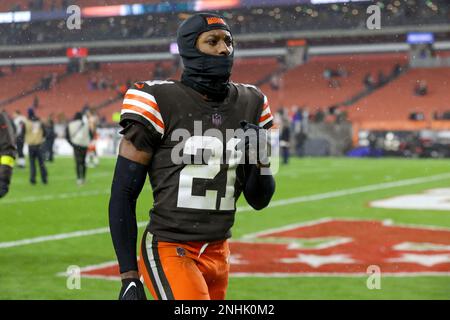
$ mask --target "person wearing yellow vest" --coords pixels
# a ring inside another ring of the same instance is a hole
[[[8,193],[13,171],[13,168],[15,163],[16,151],[16,147],[14,127],[12,121],[4,110],[0,110],[0,198],[4,197]]]
[[[44,158],[42,146],[45,140],[45,132],[43,124],[39,118],[35,115],[34,111],[31,107],[28,111],[28,118],[26,122],[25,141],[28,146],[30,165],[30,181],[32,185],[36,184],[36,160],[38,161],[41,175],[41,179],[43,184],[48,184],[47,171],[44,161]]]

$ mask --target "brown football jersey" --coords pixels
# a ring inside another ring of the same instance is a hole
[[[243,189],[242,165],[235,161],[236,145],[239,140],[230,135],[229,131],[241,128],[240,121],[245,120],[266,129],[271,127],[273,118],[266,96],[255,86],[231,83],[229,95],[223,102],[214,104],[206,101],[194,90],[177,81],[148,81],[137,83],[126,93],[122,108],[120,124],[125,127],[131,122],[138,122],[147,128],[146,134],[151,142],[153,155],[148,171],[154,199],[154,204],[150,212],[150,222],[147,229],[161,241],[211,241],[222,240],[230,237],[236,209],[236,202]]]

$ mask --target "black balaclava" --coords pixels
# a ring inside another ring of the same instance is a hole
[[[196,42],[200,34],[211,30],[220,29],[231,32],[228,26],[220,15],[208,13],[199,13],[192,16],[183,22],[179,28],[177,34],[177,41],[179,49],[185,68],[181,79],[182,83],[192,88],[201,94],[206,95],[208,99],[216,101],[221,101],[225,99],[228,94],[229,88],[229,80],[233,64],[234,52],[228,56],[215,56],[206,54],[200,51],[196,46]]]

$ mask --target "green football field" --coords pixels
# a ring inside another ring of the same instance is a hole
[[[324,219],[328,221],[389,221],[390,225],[413,226],[441,232],[438,247],[428,251],[413,249],[409,253],[419,256],[425,254],[435,255],[437,260],[426,260],[422,263],[398,264],[398,268],[381,277],[381,288],[369,290],[366,284],[369,274],[353,274],[339,264],[309,265],[310,269],[318,272],[293,272],[294,266],[263,275],[256,265],[254,272],[231,276],[226,299],[450,299],[450,236],[450,214],[449,210],[375,208],[370,206],[371,201],[404,195],[419,194],[427,190],[450,187],[449,160],[350,159],[340,158],[292,159],[289,165],[281,167],[276,177],[277,187],[272,206],[260,212],[245,209],[245,200],[240,198],[232,240],[242,240],[247,235],[262,231]],[[49,184],[32,186],[28,183],[28,170],[15,169],[11,190],[7,197],[0,200],[0,299],[116,299],[120,288],[119,281],[81,277],[79,289],[67,289],[67,277],[59,275],[73,265],[83,267],[103,264],[116,259],[108,230],[108,212],[109,192],[115,159],[103,158],[97,168],[88,170],[88,183],[81,187],[76,185],[74,164],[71,158],[56,158],[55,162],[48,164]],[[369,230],[356,230],[363,245],[356,254],[365,254],[364,244],[371,251],[371,243],[387,240],[397,235],[387,233],[378,238]],[[150,188],[148,184],[139,198],[137,216],[139,221],[146,221],[152,201]],[[415,228],[405,242],[430,243]],[[296,239],[307,247],[319,248],[313,241],[326,242],[326,234],[309,240]],[[297,263],[295,268],[302,271],[306,264]],[[426,269],[425,275],[415,271]]]

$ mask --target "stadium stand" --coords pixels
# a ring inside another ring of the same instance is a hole
[[[138,4],[143,3],[147,4],[154,3],[159,3],[162,1],[156,0],[74,0],[71,2],[82,7],[93,6],[109,6],[113,5],[130,4]]]
[[[315,56],[307,63],[290,70],[281,75],[278,82],[281,88],[276,89],[269,79],[261,87],[268,97],[274,111],[295,106],[307,108],[313,113],[320,109],[325,110],[330,107],[342,103],[365,89],[363,81],[364,76],[369,73],[376,79],[381,70],[386,76],[391,72],[396,64],[404,65],[408,59],[405,54],[367,54],[363,55]],[[122,63],[102,64],[100,70],[71,75],[57,83],[55,87],[47,91],[43,90],[22,98],[7,106],[7,110],[18,110],[25,111],[33,102],[34,96],[38,97],[41,106],[39,111],[42,115],[57,112],[69,117],[88,103],[92,107],[106,103],[100,112],[109,121],[113,112],[120,110],[120,100],[110,105],[108,101],[120,95],[120,86],[134,81],[155,79],[154,70],[157,62],[140,62],[138,63]],[[340,109],[348,112],[349,118],[352,122],[377,121],[406,121],[412,112],[422,112],[428,120],[432,119],[435,113],[441,114],[449,110],[447,86],[450,76],[450,68],[434,68],[432,69],[412,69],[385,86],[375,90],[365,97]],[[18,68],[15,76],[7,69],[0,81],[4,89],[1,101],[20,95],[36,86],[43,77],[56,73],[59,77],[65,73],[65,66],[31,66]],[[268,77],[281,67],[276,58],[256,58],[252,59],[237,59],[231,80],[237,82],[255,84]],[[103,78],[109,83],[108,89],[88,90],[90,78],[99,81]],[[347,75],[332,77],[339,83],[333,87],[329,79],[324,77],[324,70],[340,70]],[[414,86],[421,80],[428,84],[429,92],[424,96],[414,95]],[[167,73],[163,78],[179,78],[181,73],[177,71]],[[166,71],[173,68],[173,61],[165,61],[161,64]],[[446,56],[444,51],[440,56]]]
[[[406,55],[400,54],[373,54],[371,55],[352,55],[330,56],[314,57],[307,63],[286,72],[281,78],[282,88],[278,90],[274,90],[269,83],[262,86],[262,90],[266,92],[271,101],[271,105],[275,110],[283,107],[289,107],[294,105],[306,107],[313,111],[319,108],[326,108],[341,103],[364,90],[363,78],[366,74],[370,73],[376,78],[380,70],[386,75],[390,73],[396,64],[406,64]],[[324,77],[324,71],[328,69],[331,70],[341,70],[347,73],[347,76],[340,76],[334,78],[336,82],[334,84]]]
[[[28,67],[16,67],[15,71],[11,71],[11,69],[3,67],[4,76],[0,78],[0,83],[2,87],[2,93],[0,96],[0,104],[5,100],[24,96],[25,93],[37,87],[42,86],[44,78],[48,78],[49,83],[47,84],[51,86],[51,81],[57,81],[51,77],[58,77],[65,73],[65,66],[30,66]]]
[[[41,42],[93,41],[100,40],[160,37],[173,37],[176,27],[181,21],[182,11],[179,16],[173,12],[163,13],[159,12],[150,14],[90,19],[86,19],[83,24],[83,32],[66,32],[59,19],[51,21],[35,22],[31,31],[28,22],[9,26],[0,26],[0,43],[6,43],[23,44]],[[250,8],[236,8],[224,13],[235,35],[254,33],[316,30],[343,29],[366,30],[366,5],[355,3],[352,10],[345,4],[324,5],[320,6],[305,4],[301,6],[258,7]],[[414,16],[415,24],[426,25],[446,24],[449,20],[449,12],[448,3],[444,0],[436,0],[432,2],[415,0],[403,1],[383,1],[383,26],[388,27],[402,25],[410,25],[411,21],[410,17]],[[100,5],[104,3],[111,5],[118,4],[140,3],[144,1],[115,0],[107,1],[79,0],[74,2],[83,6]],[[9,10],[16,2],[2,1],[3,10]],[[45,9],[53,2],[46,1]],[[61,4],[57,1],[56,8],[61,8]],[[415,8],[412,13],[410,8],[412,4]],[[145,1],[151,3],[158,1]]]
[[[72,74],[63,79],[53,88],[48,91],[41,91],[10,104],[6,108],[11,111],[16,110],[24,111],[33,104],[34,96],[38,97],[40,103],[39,114],[45,116],[51,113],[64,114],[66,118],[71,116],[88,104],[93,108],[104,103],[107,105],[98,112],[109,121],[113,113],[120,110],[120,101],[116,101],[111,105],[105,103],[119,95],[122,90],[121,86],[137,81],[172,78],[180,79],[180,69],[173,73],[173,61],[163,61],[158,64],[166,71],[161,77],[155,74],[156,62],[102,64],[100,70],[81,73]],[[37,67],[24,67],[20,69],[21,77],[6,76],[0,79],[0,83],[5,87],[3,100],[19,94],[24,91],[31,89],[43,76],[56,72],[59,76],[65,72],[64,66],[39,66]],[[242,59],[236,61],[232,81],[253,84],[273,73],[280,66],[276,58],[259,58],[257,59]],[[101,89],[89,90],[89,82],[93,78],[97,84],[102,79],[108,83],[108,89]]]
[[[61,81],[54,87],[47,91],[41,91],[36,94],[17,101],[7,106],[6,110],[26,110],[32,103],[34,96],[38,97],[40,104],[38,111],[41,117],[52,113],[64,114],[66,118],[72,116],[75,112],[79,111],[87,104],[94,106],[114,97],[118,95],[120,91],[120,86],[126,84],[127,81],[133,81],[130,77],[135,77],[135,79],[148,79],[154,67],[154,63],[110,64],[105,64],[97,71],[91,71],[84,73],[80,73],[72,74]],[[47,66],[45,67],[25,67],[21,72],[32,75],[37,79],[52,71],[58,70],[64,72],[63,66]],[[19,80],[21,85],[28,88],[35,82],[29,81],[26,83],[22,83],[26,77],[16,77],[7,83],[7,87],[12,89],[17,87]],[[107,83],[109,83],[108,88],[102,89],[89,90],[89,80],[95,78],[96,82],[102,79]]]
[[[126,4],[154,3],[158,3],[161,1],[153,0],[54,0],[50,1],[36,0],[2,0],[0,3],[0,11],[18,11],[22,10],[43,11],[58,10],[72,4],[78,5],[82,7],[95,6],[108,6]]]
[[[359,101],[350,107],[348,109],[350,119],[355,122],[360,121],[395,121],[406,121],[413,112],[424,114],[426,120],[432,120],[435,112],[442,113],[450,110],[450,102],[448,89],[450,86],[450,68],[425,68],[423,69],[412,69],[407,72],[391,83]],[[423,96],[419,96],[414,93],[414,88],[419,81],[426,81],[428,88],[428,92]]]
[[[28,0],[13,0],[15,1],[7,0],[2,0],[4,1],[0,1],[0,12],[13,11],[15,11],[28,10],[30,1]]]

